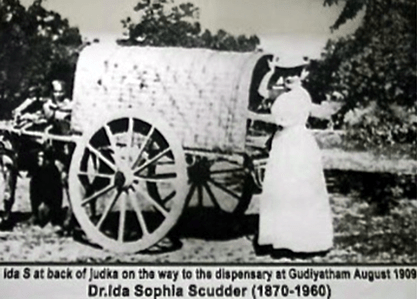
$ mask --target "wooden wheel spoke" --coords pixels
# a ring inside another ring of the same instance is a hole
[[[167,148],[161,152],[154,157],[143,164],[139,166],[137,167],[139,168],[134,169],[134,172],[135,174],[138,173],[150,165],[156,162],[169,152],[170,152],[170,148]]]
[[[161,200],[163,204],[167,203],[167,202],[173,198],[174,198],[175,194],[176,196],[176,192],[175,190],[173,191],[163,199]]]
[[[81,205],[83,206],[90,202],[90,201],[94,200],[103,195],[107,193],[113,189],[117,187],[115,186],[117,185],[111,184],[106,187],[90,196],[82,200]]]
[[[196,188],[196,184],[192,184],[190,188],[189,192],[186,197],[185,204],[186,202],[186,206],[189,204],[193,196],[194,192]]]
[[[140,226],[143,234],[145,236],[149,235],[149,232],[143,215],[141,209],[136,200],[136,197],[130,196],[128,197],[130,201],[136,215]]]
[[[172,180],[176,178],[178,174],[174,173],[162,173],[160,174],[154,175],[150,177],[141,176],[137,175],[135,177],[141,180],[148,182],[153,182],[157,183],[160,182],[164,182]]]
[[[217,209],[221,210],[221,208],[214,195],[212,191],[207,183],[206,183],[202,186],[204,186],[208,194],[210,199]]]
[[[108,124],[107,123],[104,127],[105,132],[109,140],[111,148],[113,152],[115,159],[116,163],[118,163],[120,162],[120,158],[119,153],[114,136]]]
[[[96,156],[106,164],[114,171],[116,171],[116,167],[113,162],[109,161],[109,159],[104,156],[100,151],[95,148],[90,144],[87,144],[87,147],[91,153],[95,154]]]
[[[115,197],[112,200],[106,207],[105,210],[102,215],[100,219],[96,225],[96,228],[100,229],[104,221],[115,204],[122,192],[119,190]]]
[[[129,195],[125,194],[121,197],[120,204],[119,221],[118,238],[118,242],[122,243],[123,241],[124,233],[125,229],[126,211],[126,197]]]
[[[197,187],[198,199],[198,203],[201,208],[203,205],[203,192],[202,185],[199,184]]]
[[[149,131],[145,139],[141,145],[138,155],[138,156],[133,165],[132,164],[132,169],[135,169],[138,165],[140,161],[142,155],[146,147],[151,139],[151,137],[154,132],[155,128],[152,126]]]
[[[165,217],[167,217],[169,213],[169,211],[163,206],[151,197],[147,195],[144,195],[142,191],[141,194],[143,194],[145,199],[149,202]]]
[[[210,172],[212,174],[210,175],[223,174],[239,172],[242,172],[243,170],[243,168],[231,168],[227,169],[224,169],[214,170]]]
[[[173,160],[170,160],[166,161],[160,161],[156,164],[161,166],[166,165],[175,165],[175,162]]]
[[[127,146],[130,147],[134,146],[133,145],[133,141],[134,127],[134,119],[131,117],[129,117],[128,120],[128,129],[127,127],[128,142]]]
[[[106,124],[105,126],[104,124],[104,129],[107,136],[112,149],[115,151],[116,151],[116,141],[115,141],[113,133],[112,133],[110,128],[108,124]]]
[[[88,172],[82,171],[78,171],[78,175],[91,176],[102,178],[114,179],[114,174],[103,174],[95,172]]]
[[[209,179],[209,183],[210,182],[216,187],[221,190],[230,195],[238,200],[240,200],[240,197],[236,194],[229,190],[224,186],[220,184],[212,179]]]

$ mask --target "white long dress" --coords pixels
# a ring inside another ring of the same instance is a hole
[[[259,245],[271,245],[277,249],[287,249],[297,252],[313,252],[329,250],[333,245],[333,232],[330,205],[323,172],[320,151],[315,139],[305,126],[312,105],[310,96],[300,85],[292,90],[278,97],[270,110],[277,124],[283,126],[282,130],[277,132],[273,139],[269,160],[266,167],[263,189],[260,199]]]

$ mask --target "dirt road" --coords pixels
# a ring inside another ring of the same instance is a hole
[[[27,179],[21,179],[18,185],[16,202],[14,209],[17,223],[13,230],[0,232],[0,261],[7,262],[117,263],[271,263],[311,263],[375,263],[416,263],[416,199],[403,199],[386,215],[375,214],[373,207],[353,194],[349,196],[336,193],[330,195],[334,218],[335,246],[326,256],[306,259],[273,258],[269,255],[256,255],[252,241],[257,228],[257,196],[255,196],[246,215],[239,218],[234,218],[227,215],[220,215],[212,209],[200,210],[190,208],[185,211],[174,232],[180,242],[162,242],[160,247],[154,247],[151,251],[130,255],[125,255],[110,253],[86,243],[81,232],[77,230],[74,237],[64,237],[54,233],[54,228],[49,225],[43,228],[29,225],[24,221],[29,215],[29,202],[27,188]]]

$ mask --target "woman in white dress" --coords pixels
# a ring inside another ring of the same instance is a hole
[[[266,167],[262,193],[260,197],[259,225],[258,246],[270,245],[275,249],[284,249],[296,253],[312,253],[328,251],[333,245],[333,232],[330,205],[323,172],[320,150],[313,136],[305,126],[312,106],[311,97],[301,84],[300,76],[293,76],[285,79],[285,87],[287,91],[279,96],[272,105],[270,119],[280,127],[273,138],[268,162]]]

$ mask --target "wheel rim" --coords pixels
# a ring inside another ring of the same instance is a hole
[[[4,208],[4,215],[7,219],[10,216],[12,205],[14,201],[14,196],[17,178],[17,173],[14,169],[14,162],[12,158],[6,154],[0,153],[0,204],[1,208]]]
[[[109,250],[119,252],[135,252],[149,248],[163,238],[175,224],[184,207],[187,178],[184,156],[181,146],[170,129],[165,123],[149,114],[140,116],[136,113],[117,117],[103,122],[88,133],[75,150],[70,169],[70,194],[74,213],[81,227],[91,241]],[[150,183],[158,186],[161,198],[152,197],[147,187]]]

